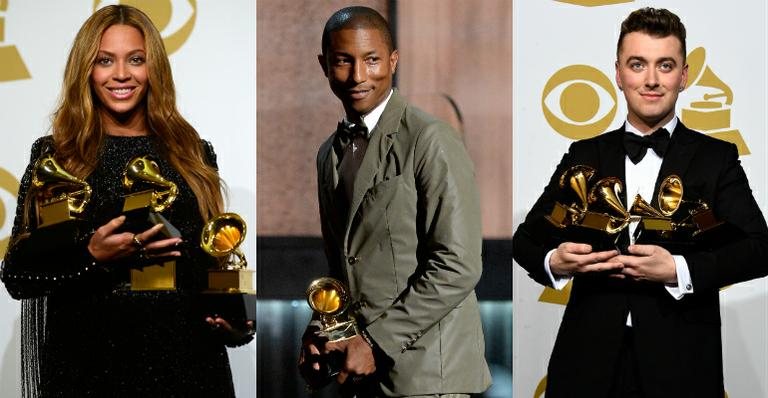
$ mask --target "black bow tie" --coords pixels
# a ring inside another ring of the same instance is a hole
[[[649,135],[641,136],[628,132],[624,133],[623,144],[626,154],[634,164],[639,163],[644,157],[648,148],[652,148],[658,156],[663,157],[667,149],[670,138],[670,134],[666,129],[661,128]]]
[[[360,123],[353,123],[348,121],[345,119],[338,123],[337,130],[337,134],[344,145],[348,144],[357,137],[368,138],[368,129],[364,124]]]

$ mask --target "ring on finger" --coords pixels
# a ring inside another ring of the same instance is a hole
[[[132,238],[132,242],[134,246],[138,248],[142,248],[143,246],[143,242],[139,239],[137,234],[133,234]]]

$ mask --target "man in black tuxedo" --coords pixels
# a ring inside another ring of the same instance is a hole
[[[763,216],[752,195],[735,146],[686,128],[674,114],[676,99],[686,85],[689,70],[685,60],[685,29],[678,16],[664,9],[645,8],[632,12],[622,24],[617,47],[616,81],[628,104],[627,122],[620,129],[571,144],[544,191],[512,238],[514,258],[536,282],[559,289],[573,279],[572,289],[549,364],[546,398],[589,397],[701,398],[724,397],[719,305],[719,288],[768,274],[768,230]],[[564,241],[556,228],[545,220],[560,197],[559,177],[575,164],[593,167],[599,177],[617,176],[626,187],[619,196],[626,206],[628,197],[656,198],[661,180],[674,173],[684,181],[684,200],[701,200],[710,206],[716,217],[739,231],[728,240],[707,247],[683,252],[653,244],[633,244],[630,237],[634,224],[623,230],[620,240],[631,244],[623,253],[616,250],[599,251],[582,242]]]

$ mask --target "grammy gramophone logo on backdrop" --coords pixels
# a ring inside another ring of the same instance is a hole
[[[9,4],[9,0],[0,0],[0,82],[12,81],[30,78],[31,76],[16,46],[15,45],[6,43],[5,31],[6,21],[6,14]]]
[[[615,121],[617,105],[617,94],[613,80],[607,74],[592,66],[586,65],[570,65],[556,71],[549,79],[543,88],[541,101],[543,114],[549,125],[558,133],[572,140],[590,138],[605,132]],[[683,107],[680,116],[684,124],[691,128],[736,145],[740,155],[749,155],[750,151],[740,132],[733,126],[731,116],[734,94],[730,86],[721,79],[706,62],[706,50],[702,47],[697,47],[688,54],[687,61],[689,65],[687,86],[678,103]]]
[[[186,42],[194,28],[196,22],[197,10],[197,0],[94,0],[93,10],[96,10],[107,5],[116,4],[129,5],[140,9],[146,13],[161,33],[163,38],[167,53],[170,55],[176,51]]]

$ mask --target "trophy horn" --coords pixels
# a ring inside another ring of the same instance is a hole
[[[626,210],[618,197],[623,188],[622,182],[616,177],[607,177],[600,180],[591,188],[588,199],[590,204],[598,204],[615,213],[614,215],[610,215],[611,219],[610,225],[606,226],[606,232],[612,234],[620,231],[627,226],[630,220],[630,215]]]
[[[159,171],[159,167],[155,161],[146,156],[135,158],[129,162],[123,174],[123,184],[125,188],[130,189],[136,181],[140,181],[165,189],[161,191],[153,191],[151,201],[151,209],[156,212],[161,212],[172,204],[178,194],[178,189],[176,184],[162,177]]]
[[[31,183],[34,188],[40,190],[46,187],[52,187],[56,185],[71,185],[81,188],[78,190],[64,193],[48,200],[49,202],[66,199],[69,211],[74,214],[81,214],[91,197],[92,189],[88,183],[70,174],[59,165],[51,154],[46,154],[38,160],[34,166]]]
[[[630,215],[637,215],[641,216],[650,217],[662,218],[665,216],[660,211],[654,208],[648,203],[644,200],[640,194],[637,194],[629,211]]]
[[[321,315],[326,316],[332,316],[344,312],[349,304],[349,297],[346,289],[342,283],[336,279],[328,277],[321,277],[311,282],[306,292],[307,302],[312,309]]]
[[[581,203],[580,210],[585,210],[588,204],[587,197],[588,192],[587,183],[595,174],[595,169],[591,167],[583,165],[577,165],[570,168],[564,173],[561,176],[559,180],[559,185],[561,189],[565,188],[566,180],[573,191],[575,192]]]
[[[659,210],[664,216],[671,217],[677,210],[682,202],[683,192],[683,186],[681,178],[676,175],[670,175],[663,180],[660,186],[658,196]]]
[[[246,268],[247,264],[245,257],[239,248],[245,237],[246,233],[246,225],[243,219],[238,215],[234,213],[224,213],[214,217],[205,224],[201,233],[201,241],[200,245],[203,250],[214,257],[222,257],[232,255],[236,256],[236,260],[226,263],[227,269],[241,269]]]

